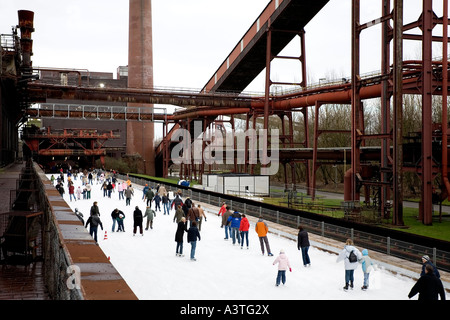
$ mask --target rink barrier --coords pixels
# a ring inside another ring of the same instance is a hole
[[[37,206],[44,212],[43,233],[44,280],[51,299],[56,300],[137,300],[136,296],[100,248],[95,242],[86,229],[38,165],[34,162],[33,166],[39,186]]]
[[[317,235],[339,241],[344,242],[349,238],[362,247],[395,257],[417,263],[423,255],[428,255],[439,269],[450,272],[450,243],[445,241],[389,229],[336,218],[310,212],[263,203],[258,201],[191,187],[182,186],[174,183],[161,182],[155,179],[138,177],[131,175],[116,174],[118,179],[125,180],[130,179],[131,183],[142,186],[146,184],[153,187],[159,184],[165,186],[166,190],[174,192],[181,189],[184,198],[188,196],[194,201],[198,201],[220,207],[224,200],[232,209],[251,216],[257,217],[261,216],[266,220],[285,226],[295,228],[302,224],[310,232]]]

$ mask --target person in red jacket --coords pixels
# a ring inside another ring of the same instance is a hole
[[[244,240],[244,236],[246,238],[247,248],[248,250],[249,248],[249,246],[248,233],[250,225],[248,220],[245,215],[246,214],[243,214],[241,220],[239,229],[241,236],[241,249],[243,249]]]
[[[225,213],[227,209],[226,209],[227,207],[225,201],[224,203],[223,201],[222,206],[219,211],[218,214],[218,216],[224,215],[222,214]]]
[[[74,190],[74,185],[71,183],[69,183],[69,193],[70,201],[72,201],[72,196],[75,201],[76,201],[76,199],[74,191],[75,189]]]

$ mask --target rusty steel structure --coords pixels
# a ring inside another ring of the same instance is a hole
[[[105,164],[104,159],[106,155],[106,150],[103,146],[107,140],[120,138],[113,130],[106,132],[100,132],[96,129],[73,129],[67,128],[63,130],[53,130],[50,128],[41,129],[33,126],[28,126],[23,129],[21,138],[27,146],[31,157],[38,162],[43,164],[54,163],[55,157],[67,157],[74,156],[82,159],[92,167],[95,167],[94,159],[99,158],[103,166]]]
[[[266,7],[201,90],[194,92],[175,90],[159,90],[154,87],[150,73],[151,56],[136,56],[130,48],[129,65],[136,64],[136,68],[131,67],[129,73],[135,75],[136,79],[130,77],[128,88],[102,88],[79,85],[57,85],[31,79],[19,91],[29,106],[33,103],[45,103],[50,100],[103,101],[126,103],[129,108],[141,108],[136,119],[127,118],[127,110],[115,113],[115,119],[128,119],[130,145],[143,141],[141,132],[149,132],[152,121],[163,121],[163,141],[145,154],[149,164],[155,163],[146,169],[167,176],[171,162],[170,151],[175,142],[170,138],[179,127],[192,131],[194,121],[201,121],[203,130],[210,128],[226,114],[233,128],[236,116],[246,120],[246,128],[256,124],[258,118],[262,119],[264,128],[269,129],[269,117],[274,115],[282,119],[281,152],[285,175],[285,184],[289,186],[288,173],[290,167],[292,184],[296,184],[294,171],[298,162],[306,166],[306,185],[313,198],[317,170],[324,159],[336,164],[346,163],[350,165],[344,177],[346,201],[359,201],[361,193],[370,188],[378,188],[380,192],[380,212],[387,215],[392,208],[393,224],[402,225],[403,182],[402,173],[408,170],[417,173],[421,180],[420,218],[424,224],[432,224],[432,206],[435,193],[434,186],[437,179],[442,191],[439,198],[450,197],[450,184],[448,180],[448,123],[447,106],[448,84],[448,0],[442,0],[443,16],[439,17],[433,12],[433,0],[423,0],[422,13],[416,22],[407,24],[403,23],[403,0],[380,0],[382,16],[372,21],[360,21],[361,7],[365,4],[358,0],[352,0],[351,80],[311,87],[307,82],[306,34],[304,28],[329,1],[325,0],[271,0]],[[349,132],[352,141],[350,147],[324,151],[318,147],[318,138],[328,129],[319,127],[319,115],[322,107],[328,104],[351,105],[351,128],[339,132]],[[361,33],[375,25],[381,25],[381,74],[364,77],[360,73],[361,50],[360,45]],[[402,123],[403,98],[405,94],[420,95],[422,99],[422,127],[416,146],[405,145]],[[291,59],[300,61],[299,75],[302,80],[295,84],[299,89],[285,94],[273,95],[270,90],[273,85],[288,85],[270,78],[273,59]],[[364,126],[364,99],[381,98],[381,132],[375,135],[366,134]],[[414,61],[403,59],[403,40],[414,40],[422,43],[422,58]],[[246,95],[243,91],[252,80],[265,69],[266,78],[263,96]],[[295,144],[293,134],[293,112],[302,113],[304,124],[304,141]],[[151,12],[149,0],[144,2],[145,10],[137,9],[137,1],[130,2],[130,20],[148,20],[147,14]],[[279,52],[297,36],[300,40],[300,57],[281,56]],[[432,96],[442,96],[442,124],[432,123]],[[153,104],[168,104],[184,107],[172,114],[155,114]],[[187,176],[194,171],[201,174],[205,169],[204,165],[188,164],[182,169]],[[436,42],[442,43],[442,58],[433,61],[432,45]],[[24,116],[46,116],[33,107],[23,108]],[[379,148],[365,148],[367,140],[379,140]],[[52,110],[52,116],[68,116],[68,110]],[[313,110],[315,117],[313,132],[309,132],[308,124]],[[433,28],[442,24],[443,36],[433,35]],[[79,110],[70,110],[70,117],[81,117],[86,115]],[[148,34],[134,25],[130,22],[130,32]],[[151,52],[151,45],[142,47],[141,39],[132,45]],[[249,172],[254,169],[246,156],[244,170]],[[419,28],[421,34],[409,33],[413,28]],[[107,119],[111,111],[106,111],[102,118]],[[438,140],[439,151],[433,150]],[[144,144],[132,148],[141,150]]]

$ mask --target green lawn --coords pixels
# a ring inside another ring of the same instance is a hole
[[[433,224],[430,226],[424,225],[419,221],[417,219],[419,213],[419,209],[405,207],[403,210],[403,214],[404,226],[400,227],[395,227],[391,225],[392,221],[383,219],[379,225],[379,226],[393,229],[433,238],[450,241],[450,217],[443,217],[441,223],[438,216],[433,217]],[[297,208],[299,209],[331,216],[337,218],[344,218],[344,212],[340,209],[342,200],[336,199],[319,199],[313,201],[305,195],[303,198],[303,204]],[[287,198],[265,198],[263,202],[287,207]],[[374,215],[373,211],[369,210],[364,210],[363,213],[366,216],[370,216]]]
[[[393,229],[433,238],[450,241],[450,217],[444,217],[440,223],[437,216],[433,218],[433,224],[430,226],[423,225],[420,221],[417,220],[418,214],[418,209],[410,208],[405,207],[403,211],[403,218],[405,226],[401,227],[393,227],[390,220],[384,220],[378,225],[380,226]],[[331,216],[337,218],[344,218],[344,211],[340,209],[342,200],[336,199],[326,199],[318,197],[314,202],[306,195],[300,195],[303,203],[302,205],[297,207],[299,209]],[[277,198],[269,197],[264,199],[264,203],[282,206],[287,206],[287,198]],[[177,178],[161,178],[144,175],[132,174],[142,178],[149,178],[160,181],[163,183],[177,183],[179,179]],[[375,214],[370,210],[364,210],[363,214],[367,216],[372,216]],[[197,183],[196,181],[191,181],[191,186]]]

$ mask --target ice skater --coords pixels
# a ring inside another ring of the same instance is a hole
[[[197,238],[199,242],[201,239],[199,231],[197,227],[197,222],[195,221],[193,221],[190,228],[189,228],[187,237],[188,243],[192,244],[191,245],[191,249],[190,258],[192,261],[196,261],[195,254],[196,250]]]
[[[124,225],[123,220],[125,219],[125,215],[121,210],[120,213],[119,212],[117,220],[118,226],[117,232],[125,232],[124,227]]]
[[[145,230],[148,230],[150,226],[150,229],[153,229],[153,219],[155,215],[155,211],[148,206],[147,205],[145,213],[144,218],[147,217],[146,227]]]
[[[342,288],[347,291],[350,284],[350,288],[353,289],[354,279],[354,270],[358,267],[358,262],[362,257],[361,252],[357,248],[353,246],[353,242],[351,239],[347,239],[345,245],[344,249],[340,253],[336,261],[337,262],[344,260],[345,274],[345,286]]]
[[[238,244],[240,244],[240,238],[239,229],[241,220],[241,216],[239,212],[237,211],[236,211],[227,219],[227,223],[230,225],[231,229],[231,236],[233,245],[235,245],[237,239]]]
[[[362,258],[361,260],[363,273],[364,275],[364,279],[363,286],[360,288],[363,290],[367,290],[369,286],[369,280],[370,272],[374,269],[374,265],[372,260],[369,256],[368,251],[369,250],[366,249],[362,250]]]
[[[408,296],[410,299],[418,293],[419,295],[418,300],[439,300],[439,296],[441,300],[446,300],[445,290],[443,286],[442,282],[435,274],[433,266],[427,264],[425,267],[425,274],[420,277],[412,288]]]
[[[310,246],[308,234],[304,229],[302,225],[297,228],[299,229],[298,238],[298,242],[297,244],[298,250],[301,250],[303,263],[304,267],[307,267],[311,265],[311,264],[308,252]]]
[[[142,227],[143,220],[143,216],[142,212],[139,208],[137,205],[133,213],[134,225],[133,232],[133,236],[135,236],[137,229],[137,227],[139,227],[140,233],[143,237],[143,225]]]
[[[100,226],[103,231],[103,226],[99,216],[96,214],[93,215],[91,215],[87,221],[85,227],[87,228],[89,224],[90,226],[90,227],[89,231],[90,235],[94,237],[94,241],[97,243],[98,243],[97,238],[98,226]]]
[[[248,234],[250,226],[250,224],[248,220],[245,215],[244,213],[240,222],[240,225],[239,229],[241,237],[241,249],[243,249],[244,242],[244,238],[246,239],[247,247],[247,249],[249,249],[249,245]]]
[[[181,217],[180,221],[178,222],[177,229],[175,235],[175,242],[177,243],[176,248],[176,256],[183,257],[183,244],[184,232],[187,232],[187,223],[185,217]]]
[[[278,264],[278,271],[276,279],[276,286],[279,286],[281,282],[284,286],[285,285],[286,279],[286,271],[288,268],[291,273],[292,271],[289,260],[283,249],[281,249],[278,257],[274,260],[273,265]]]
[[[423,257],[422,255],[422,269],[420,275],[421,276],[425,275],[426,273],[425,271],[426,265],[430,265],[433,269],[433,271],[435,275],[439,280],[440,278],[440,274],[438,270],[434,264],[432,263],[430,258],[428,255],[424,255]]]
[[[260,215],[258,222],[256,223],[255,230],[257,232],[259,239],[262,253],[264,256],[264,244],[266,247],[266,249],[269,257],[274,255],[272,254],[267,236],[268,231],[268,227],[261,216]]]

